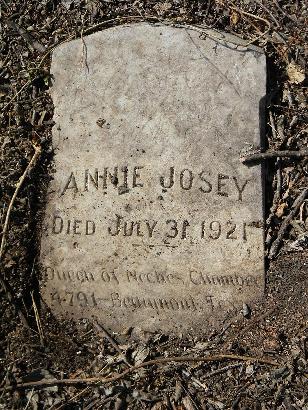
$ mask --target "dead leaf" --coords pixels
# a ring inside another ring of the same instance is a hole
[[[148,346],[141,345],[137,347],[137,348],[132,355],[133,358],[136,366],[137,365],[143,363],[148,356],[150,351]]]
[[[194,410],[194,406],[191,399],[189,398],[191,397],[185,396],[182,401],[183,407],[184,405],[185,410]]]
[[[290,82],[294,84],[298,84],[302,83],[305,79],[305,73],[303,69],[297,64],[293,61],[288,65],[287,70],[287,72],[289,79]]]
[[[239,13],[238,13],[234,11],[232,11],[230,18],[231,25],[235,26],[239,21],[240,20],[240,16]]]
[[[284,214],[287,207],[287,204],[285,203],[280,203],[277,208],[276,212],[276,216],[279,218],[281,218]]]
[[[172,3],[166,2],[164,3],[159,3],[154,6],[154,8],[157,12],[161,13],[165,13],[166,12],[172,8]]]
[[[284,194],[283,193],[282,199],[285,200],[289,197],[289,190],[290,192],[289,187]]]
[[[169,408],[162,402],[158,402],[154,404],[151,408],[151,410],[166,410]]]
[[[2,85],[0,85],[0,97],[5,96],[9,93],[10,89],[10,86],[6,84]]]

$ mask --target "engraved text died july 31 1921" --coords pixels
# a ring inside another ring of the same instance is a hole
[[[220,321],[227,313],[241,308],[243,303],[250,303],[262,295],[264,283],[262,182],[260,165],[248,167],[239,162],[239,152],[246,147],[260,145],[260,102],[265,93],[265,57],[261,53],[208,37],[203,37],[195,30],[142,23],[111,28],[59,46],[53,53],[51,70],[54,78],[52,93],[55,109],[55,125],[53,129],[54,164],[55,170],[49,189],[41,243],[41,262],[44,275],[42,294],[55,313],[77,317],[97,317],[108,329],[121,332],[131,326],[150,331],[205,332]]]

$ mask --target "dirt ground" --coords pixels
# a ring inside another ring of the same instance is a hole
[[[291,152],[308,149],[307,106],[307,80],[306,76],[308,5],[306,1],[258,0],[229,1],[219,0],[184,1],[66,0],[1,0],[0,5],[0,94],[1,128],[0,225],[1,239],[0,262],[0,409],[165,409],[180,410],[203,409],[213,410],[228,409],[308,409],[308,334],[307,330],[308,254],[308,194],[308,154],[295,157]],[[287,151],[286,157],[275,155],[265,160],[266,241],[266,294],[248,316],[242,313],[226,319],[224,326],[203,339],[137,332],[109,337],[100,328],[85,320],[76,323],[56,319],[40,299],[39,286],[40,269],[37,262],[39,249],[39,228],[44,208],[45,194],[52,167],[51,131],[53,124],[53,105],[48,93],[50,85],[50,52],[58,44],[114,25],[143,20],[171,24],[186,24],[213,28],[234,34],[262,48],[267,56],[268,74],[266,113],[266,149],[272,152]]]

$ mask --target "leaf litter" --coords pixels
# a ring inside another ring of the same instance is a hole
[[[5,239],[1,256],[0,321],[0,408],[25,409],[196,409],[304,409],[308,407],[307,389],[308,361],[307,310],[308,202],[303,193],[308,185],[308,157],[289,154],[308,149],[307,104],[307,30],[308,8],[304,1],[227,1],[221,0],[193,1],[177,0],[173,1],[45,0],[20,2],[7,0],[1,2],[0,65],[1,164],[0,205],[1,240]],[[119,24],[143,20],[192,25],[220,30],[263,48],[268,60],[268,75],[266,143],[266,159],[262,159],[265,153],[253,152],[254,160],[265,161],[265,200],[266,240],[268,259],[266,298],[258,303],[251,312],[247,305],[238,315],[226,319],[224,326],[200,340],[193,335],[184,338],[159,333],[151,334],[133,328],[124,334],[108,335],[86,320],[74,323],[56,319],[40,299],[38,289],[40,268],[37,264],[39,236],[37,226],[43,215],[46,188],[52,173],[51,131],[53,124],[53,105],[48,93],[51,84],[50,69],[50,51],[62,42]],[[197,358],[201,356],[234,355],[239,358],[230,363],[220,360],[205,362],[169,362],[138,368],[117,381],[105,385],[98,381],[93,384],[82,383],[14,388],[19,383],[113,377],[131,368],[159,358],[193,356]],[[34,146],[39,146],[40,153],[33,167],[24,174],[35,153]],[[278,366],[254,361],[254,357],[274,362]],[[23,174],[23,179],[13,203],[14,192]],[[240,360],[245,356],[251,357],[251,362]],[[5,221],[9,209],[10,213],[6,230]]]

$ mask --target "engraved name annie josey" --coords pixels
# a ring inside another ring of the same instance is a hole
[[[104,299],[98,296],[96,292],[74,291],[54,289],[51,293],[51,299],[53,303],[72,306],[101,308],[150,309],[158,314],[162,311],[186,311],[207,310],[212,311],[220,307],[235,308],[231,301],[223,302],[209,294],[204,294],[202,307],[191,294],[184,298],[157,298],[133,296],[123,296],[115,289],[122,284],[141,286],[150,285],[192,286],[208,288],[232,288],[237,289],[259,286],[259,279],[251,275],[225,274],[214,274],[210,275],[194,270],[187,271],[185,276],[169,272],[157,272],[153,267],[149,272],[137,273],[128,269],[126,272],[108,272],[104,270],[88,272],[76,269],[60,269],[56,267],[46,266],[45,271],[47,280],[64,283],[68,287],[72,284],[94,284],[111,287],[109,297]],[[113,218],[109,218],[108,222],[91,218],[85,219],[65,216],[60,213],[52,216],[49,232],[54,236],[94,236],[98,234],[115,238],[122,237],[131,242],[132,247],[145,246],[151,249],[161,245],[168,248],[177,248],[182,241],[193,246],[194,242],[224,246],[231,241],[247,242],[252,229],[260,228],[263,224],[258,221],[225,220],[217,218],[196,217],[192,220],[182,218],[132,219],[118,214],[115,209]],[[175,189],[181,192],[195,190],[201,195],[210,195],[231,200],[234,204],[239,204],[245,200],[245,195],[251,182],[239,176],[219,173],[209,175],[205,170],[179,169],[173,166],[168,168],[161,175],[157,174],[156,182],[164,194]],[[60,189],[60,197],[73,198],[71,194],[101,192],[106,195],[111,189],[121,196],[136,189],[143,189],[148,179],[143,177],[147,168],[143,166],[117,166],[99,169],[85,169],[83,173],[69,172]]]
[[[157,177],[157,182],[164,192],[171,191],[176,187],[183,191],[197,190],[202,195],[211,195],[228,198],[236,202],[241,202],[246,189],[249,184],[249,180],[233,175],[218,174],[210,178],[204,170],[195,172],[190,169],[183,169],[177,170],[171,166],[165,173]],[[107,194],[110,187],[116,188],[119,195],[127,193],[136,188],[143,188],[142,172],[146,168],[142,166],[131,167],[123,166],[111,169],[106,167],[101,171],[94,169],[92,173],[87,168],[81,177],[77,178],[73,171],[69,174],[61,189],[61,197],[71,192],[75,194],[97,191]],[[159,238],[172,239],[186,239],[191,231],[191,221],[185,219],[179,220],[175,218],[152,220],[145,219],[141,220],[128,220],[115,212],[114,218],[105,229],[108,234],[112,236],[155,238],[156,234]],[[254,221],[241,221],[235,222],[231,220],[199,220],[197,231],[197,238],[213,240],[221,239],[240,240],[247,241],[247,227],[259,225]],[[54,215],[52,223],[52,234],[81,235],[94,235],[99,228],[97,222],[91,219],[83,220],[76,218],[66,218],[60,215]],[[162,199],[161,195],[158,199]]]

